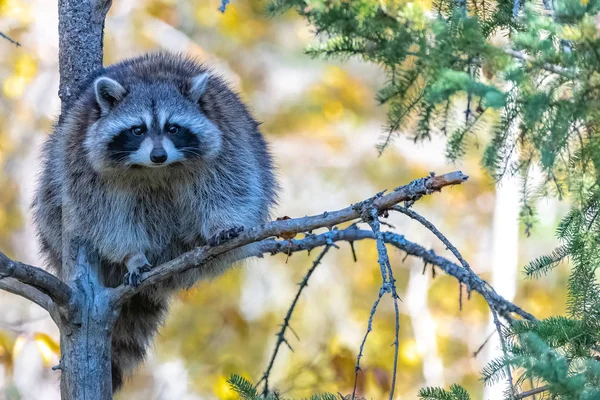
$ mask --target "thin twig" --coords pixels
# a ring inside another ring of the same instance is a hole
[[[391,209],[402,213],[419,222],[429,230],[445,245],[447,249],[451,251],[464,268],[471,271],[470,265],[468,263],[462,256],[456,247],[448,240],[446,236],[439,231],[433,224],[424,217],[412,210],[401,206],[396,206]]]
[[[395,347],[395,352],[393,368],[393,373],[389,399],[392,400],[394,395],[397,372],[399,349],[399,309],[397,301],[399,297],[397,293],[395,280],[391,266],[379,220],[377,208],[369,207],[368,212],[363,219],[368,223],[376,237],[376,243],[378,254],[378,261],[382,274],[382,285],[380,290],[391,293],[394,302],[395,312],[395,340],[393,344]],[[354,386],[356,389],[356,380]],[[355,395],[353,391],[353,400]]]
[[[531,56],[522,52],[510,49],[502,49],[506,54],[512,57],[528,62],[541,68],[547,71],[572,79],[576,77],[574,71],[560,66],[548,63],[541,63]]]
[[[302,292],[304,288],[308,285],[308,281],[315,270],[332,246],[332,245],[327,244],[320,254],[315,260],[311,268],[307,272],[302,280],[299,284],[299,288],[294,299],[287,312],[280,330],[276,335],[278,339],[267,368],[261,379],[257,382],[256,387],[258,387],[264,380],[263,394],[265,397],[269,394],[268,380],[280,347],[285,342],[290,349],[292,348],[285,337],[285,333],[288,328],[293,331],[290,326],[290,319]]]
[[[502,349],[504,355],[508,361],[508,351],[502,330],[502,326],[499,320],[497,312],[494,308],[492,302],[488,301],[488,304],[492,313],[495,327],[498,334]],[[507,378],[511,392],[511,397],[516,400],[516,391],[513,382],[513,380],[510,363],[511,362],[507,362],[506,368]]]
[[[380,287],[379,294],[372,307],[369,318],[368,323],[367,330],[364,335],[363,340],[360,346],[355,367],[355,371],[354,386],[352,395],[352,399],[354,399],[356,394],[357,384],[358,378],[358,374],[360,370],[360,359],[362,358],[365,344],[369,334],[372,330],[372,325],[374,316],[376,312],[378,306],[384,294],[386,293],[383,287]]]
[[[486,345],[496,332],[497,331],[493,331],[493,332],[489,334],[487,338],[485,340],[473,354],[473,357],[477,357],[478,354],[483,350]]]
[[[464,284],[472,290],[479,293],[493,303],[496,310],[505,318],[514,313],[522,318],[527,320],[536,321],[536,318],[513,303],[505,299],[494,291],[488,283],[473,272],[467,270],[463,267],[415,243],[408,240],[402,235],[391,232],[382,232],[384,241],[409,255],[417,257],[429,264],[435,265],[446,273]],[[261,252],[275,254],[308,250],[323,246],[329,242],[348,241],[358,241],[368,239],[375,239],[375,234],[369,230],[362,230],[354,226],[341,230],[335,230],[318,235],[312,234],[303,239],[283,240],[268,239],[260,242],[259,247]]]
[[[21,47],[21,44],[18,42],[14,40],[8,36],[1,32],[0,33],[0,37],[1,37],[7,40],[11,43],[18,47]]]
[[[524,392],[521,393],[515,396],[515,399],[518,400],[526,398],[531,396],[535,396],[537,394],[543,393],[549,390],[550,389],[546,386],[542,386],[542,387],[537,388]]]

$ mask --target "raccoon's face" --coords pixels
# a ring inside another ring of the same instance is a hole
[[[202,113],[198,102],[206,87],[208,75],[202,74],[191,80],[189,93],[183,94],[172,84],[166,82],[137,84],[125,89],[118,81],[105,77],[98,78],[95,83],[96,100],[101,110],[101,117],[89,128],[84,145],[94,168],[99,171],[121,169],[133,167],[162,168],[173,165],[210,159],[216,156],[221,149],[221,131]]]

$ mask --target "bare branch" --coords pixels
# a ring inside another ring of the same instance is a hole
[[[486,282],[480,279],[472,270],[464,258],[457,249],[434,225],[421,215],[407,208],[396,206],[392,209],[403,213],[418,221],[438,237],[461,263],[460,264],[482,283],[477,283],[479,284],[483,283],[486,288],[485,292],[479,292],[483,295],[491,309],[492,313],[495,312],[494,308],[497,302],[493,299],[489,301],[491,295],[498,296],[494,289]],[[533,316],[519,309],[523,314],[519,314],[519,312],[513,311],[522,316],[523,318],[530,319],[529,317],[535,319]],[[503,317],[510,321],[512,319],[509,314],[505,313],[503,309],[497,310],[502,313]],[[467,282],[462,282],[467,284],[467,288],[470,292],[471,288]]]
[[[407,208],[399,206],[395,206],[393,210],[400,212],[419,222],[434,234],[452,253],[465,269],[471,270],[469,265],[457,249],[432,223],[422,216],[416,212]]]
[[[379,304],[384,294],[387,292],[381,286],[377,299],[374,301],[369,317],[367,329],[364,336],[360,346],[355,367],[354,385],[351,399],[355,399],[358,380],[358,374],[361,369],[360,366],[360,359],[362,358],[365,344],[369,335],[372,330],[373,319],[376,312]]]
[[[548,387],[547,386],[543,386],[538,388],[537,388],[524,392],[520,394],[516,395],[515,399],[520,400],[518,399],[522,399],[539,394],[548,391]]]
[[[493,291],[488,283],[473,272],[469,271],[445,258],[438,255],[434,252],[406,239],[403,235],[390,232],[382,232],[384,241],[409,255],[420,258],[426,263],[437,266],[447,274],[452,276],[469,288],[487,297],[487,299],[502,316],[509,316],[513,313],[527,320],[536,321],[535,317]],[[362,230],[353,226],[342,230],[335,230],[317,235],[308,235],[302,240],[280,240],[268,239],[261,242],[260,247],[263,252],[274,254],[280,253],[284,254],[313,249],[325,245],[329,242],[345,241],[349,242],[367,239],[375,239],[375,234],[368,230]]]
[[[376,238],[376,243],[378,254],[378,261],[382,274],[382,284],[380,290],[380,295],[382,291],[391,293],[394,302],[395,314],[395,340],[393,344],[395,347],[395,352],[393,368],[393,372],[389,399],[393,400],[396,380],[399,350],[399,312],[398,301],[399,297],[397,293],[396,284],[386,247],[377,211],[374,207],[370,207],[367,215],[362,219],[368,223]],[[357,372],[359,367],[359,358],[357,358],[357,362],[355,370],[355,381],[352,399],[355,398]],[[373,307],[372,312],[375,312],[381,297],[379,297]],[[370,316],[369,324],[372,325],[372,316]]]
[[[398,206],[393,209],[398,211],[418,221],[438,237],[455,256],[460,261],[464,268],[472,272],[471,268],[455,246],[430,222],[425,218],[412,210]],[[494,324],[500,340],[503,353],[507,358],[507,348],[505,339],[502,330],[502,326],[499,320],[493,301],[488,300],[489,293],[484,293],[484,297],[488,304],[493,317]],[[511,392],[511,397],[515,398],[516,395],[510,364],[506,366],[507,378]],[[490,288],[493,293],[495,293],[494,289]]]
[[[195,267],[200,267],[206,261],[230,250],[274,236],[280,237],[287,234],[306,232],[325,227],[332,228],[338,224],[360,218],[364,205],[360,203],[341,210],[308,217],[275,221],[243,231],[239,236],[215,247],[204,246],[183,254],[175,259],[156,267],[144,275],[142,283],[136,288],[121,285],[114,290],[114,303],[118,305],[147,287],[154,285],[174,275]],[[407,185],[399,187],[389,194],[373,200],[372,204],[380,213],[403,201],[415,201],[423,196],[439,191],[444,187],[464,183],[469,177],[458,171],[438,176],[432,175],[426,178],[418,179]]]
[[[514,313],[526,319],[535,320],[532,315],[523,311],[517,306],[501,297],[483,280],[472,271],[458,250],[427,220],[415,213],[423,221],[435,229],[442,238],[453,248],[457,258],[464,263],[462,267],[457,265],[414,243],[410,242],[400,235],[389,232],[381,232],[377,214],[373,208],[368,208],[369,212],[362,213],[371,215],[372,219],[367,221],[372,227],[372,231],[360,230],[355,224],[343,230],[334,229],[330,231],[319,235],[311,234],[300,240],[287,240],[283,241],[270,239],[260,242],[260,248],[262,252],[274,254],[281,253],[291,254],[298,251],[308,250],[325,245],[327,250],[335,241],[347,241],[352,244],[355,240],[370,239],[377,239],[378,259],[383,278],[383,282],[378,295],[372,307],[366,332],[360,347],[355,368],[355,380],[352,398],[355,398],[361,359],[363,355],[364,346],[369,334],[372,330],[372,321],[380,301],[385,293],[391,292],[397,308],[397,296],[391,267],[384,243],[393,245],[411,255],[420,257],[428,264],[437,266],[463,283],[469,288],[478,292],[482,295],[488,304],[493,315],[495,325],[505,352],[506,346],[498,317],[499,311],[507,320],[512,321],[510,313]],[[396,313],[396,339],[394,343],[398,347],[399,321]],[[507,370],[514,398],[515,394],[510,370]],[[367,202],[367,207],[375,201],[376,197]],[[393,388],[396,373],[391,383]],[[275,357],[273,357],[270,364],[271,368]],[[397,363],[395,360],[394,367],[395,372]],[[392,388],[390,395],[394,396]]]
[[[24,298],[26,294],[33,295],[31,289],[35,289],[38,293],[46,296],[59,307],[65,306],[70,302],[72,292],[70,287],[55,276],[42,269],[12,260],[0,252],[0,280],[11,278],[30,288],[21,287]],[[35,294],[37,300],[41,300],[41,297]],[[16,288],[15,284],[11,284],[12,289]],[[45,307],[41,304],[39,304],[47,310],[48,306]],[[43,304],[49,304],[46,300]],[[30,300],[38,302],[30,298]]]
[[[49,296],[36,289],[13,278],[5,277],[0,280],[0,289],[22,297],[33,302],[49,312],[52,311],[53,303]]]
[[[265,397],[269,394],[268,380],[280,347],[284,342],[291,348],[285,337],[285,333],[288,328],[290,328],[290,320],[293,312],[303,290],[308,285],[308,281],[326,254],[332,246],[328,244],[323,250],[313,263],[312,267],[308,270],[303,279],[299,284],[299,288],[293,301],[287,312],[280,330],[277,334],[278,339],[270,361],[266,370],[262,377],[256,385],[257,388],[264,380],[263,394]]]
[[[502,329],[502,325],[498,318],[498,314],[489,300],[488,303],[493,317],[493,321],[497,331],[501,345],[502,351],[504,355],[508,361],[508,351],[505,338]],[[516,391],[514,385],[510,363],[509,361],[505,367],[507,376],[507,380],[509,385],[510,390],[511,398],[516,398]]]
[[[1,37],[7,40],[11,43],[18,47],[22,46],[21,45],[20,43],[14,40],[8,36],[1,32],[0,33],[0,37]]]
[[[494,331],[492,331],[487,337],[485,340],[473,354],[473,357],[477,357],[479,353],[483,350],[489,341],[493,336],[496,332]]]

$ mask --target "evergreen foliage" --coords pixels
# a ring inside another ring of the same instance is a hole
[[[268,394],[267,397],[262,396],[252,383],[243,377],[233,374],[235,375],[230,376],[227,381],[231,388],[239,395],[242,400],[287,400],[276,392]],[[339,400],[341,397],[331,394],[325,393],[323,394],[316,394],[311,396],[309,400]]]
[[[419,398],[425,400],[470,400],[471,398],[465,389],[459,385],[453,384],[448,391],[441,388],[425,388],[420,390],[419,394]]]
[[[600,0],[435,0],[429,11],[410,1],[390,0],[271,0],[268,7],[273,14],[293,9],[306,18],[320,39],[306,50],[309,55],[342,58],[356,57],[381,66],[388,76],[387,84],[379,90],[377,100],[388,109],[388,124],[378,150],[383,151],[400,132],[410,132],[415,141],[442,135],[447,136],[447,155],[450,160],[459,159],[475,143],[487,143],[481,164],[497,179],[507,174],[520,176],[523,182],[522,219],[529,232],[535,221],[534,199],[544,196],[567,198],[573,206],[556,230],[561,245],[549,255],[538,258],[525,267],[526,277],[535,278],[545,274],[566,258],[571,260],[572,270],[568,284],[567,315],[533,322],[515,321],[507,330],[507,350],[503,357],[489,364],[482,372],[485,383],[506,379],[506,365],[513,371],[515,391],[507,391],[506,398],[514,398],[524,382],[545,388],[543,396],[556,399],[600,399],[600,365],[598,356],[600,336],[600,289],[596,276],[600,258],[600,138],[598,130],[600,122]],[[468,399],[469,395],[458,385],[449,389],[427,388],[419,392],[422,399]]]

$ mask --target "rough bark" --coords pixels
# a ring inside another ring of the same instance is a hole
[[[103,34],[105,18],[113,0],[59,0],[58,4],[59,10],[59,67],[60,77],[59,96],[61,100],[61,115],[68,106],[74,97],[81,84],[95,71],[102,67],[103,57]]]
[[[110,399],[112,395],[111,356],[111,343],[112,327],[119,309],[110,306],[110,290],[102,285],[94,271],[96,271],[97,257],[86,253],[85,245],[63,229],[63,269],[66,273],[72,292],[69,305],[61,314],[58,324],[61,336],[61,398],[66,399]],[[103,66],[103,34],[105,18],[111,4],[111,0],[59,0],[59,67],[60,77],[59,96],[61,100],[61,117],[74,99],[82,83]],[[63,218],[69,215],[67,208],[69,204],[68,199],[63,199]]]
[[[97,261],[93,256],[88,257],[85,247],[73,242],[73,246],[77,246],[77,258],[74,264],[74,274],[72,282],[73,289],[73,303],[77,305],[72,312],[60,319],[59,325],[61,336],[61,360],[59,368],[61,369],[61,398],[70,400],[81,399],[107,400],[112,398],[111,353],[111,343],[112,329],[119,311],[110,305],[110,289],[103,286],[95,272]]]

